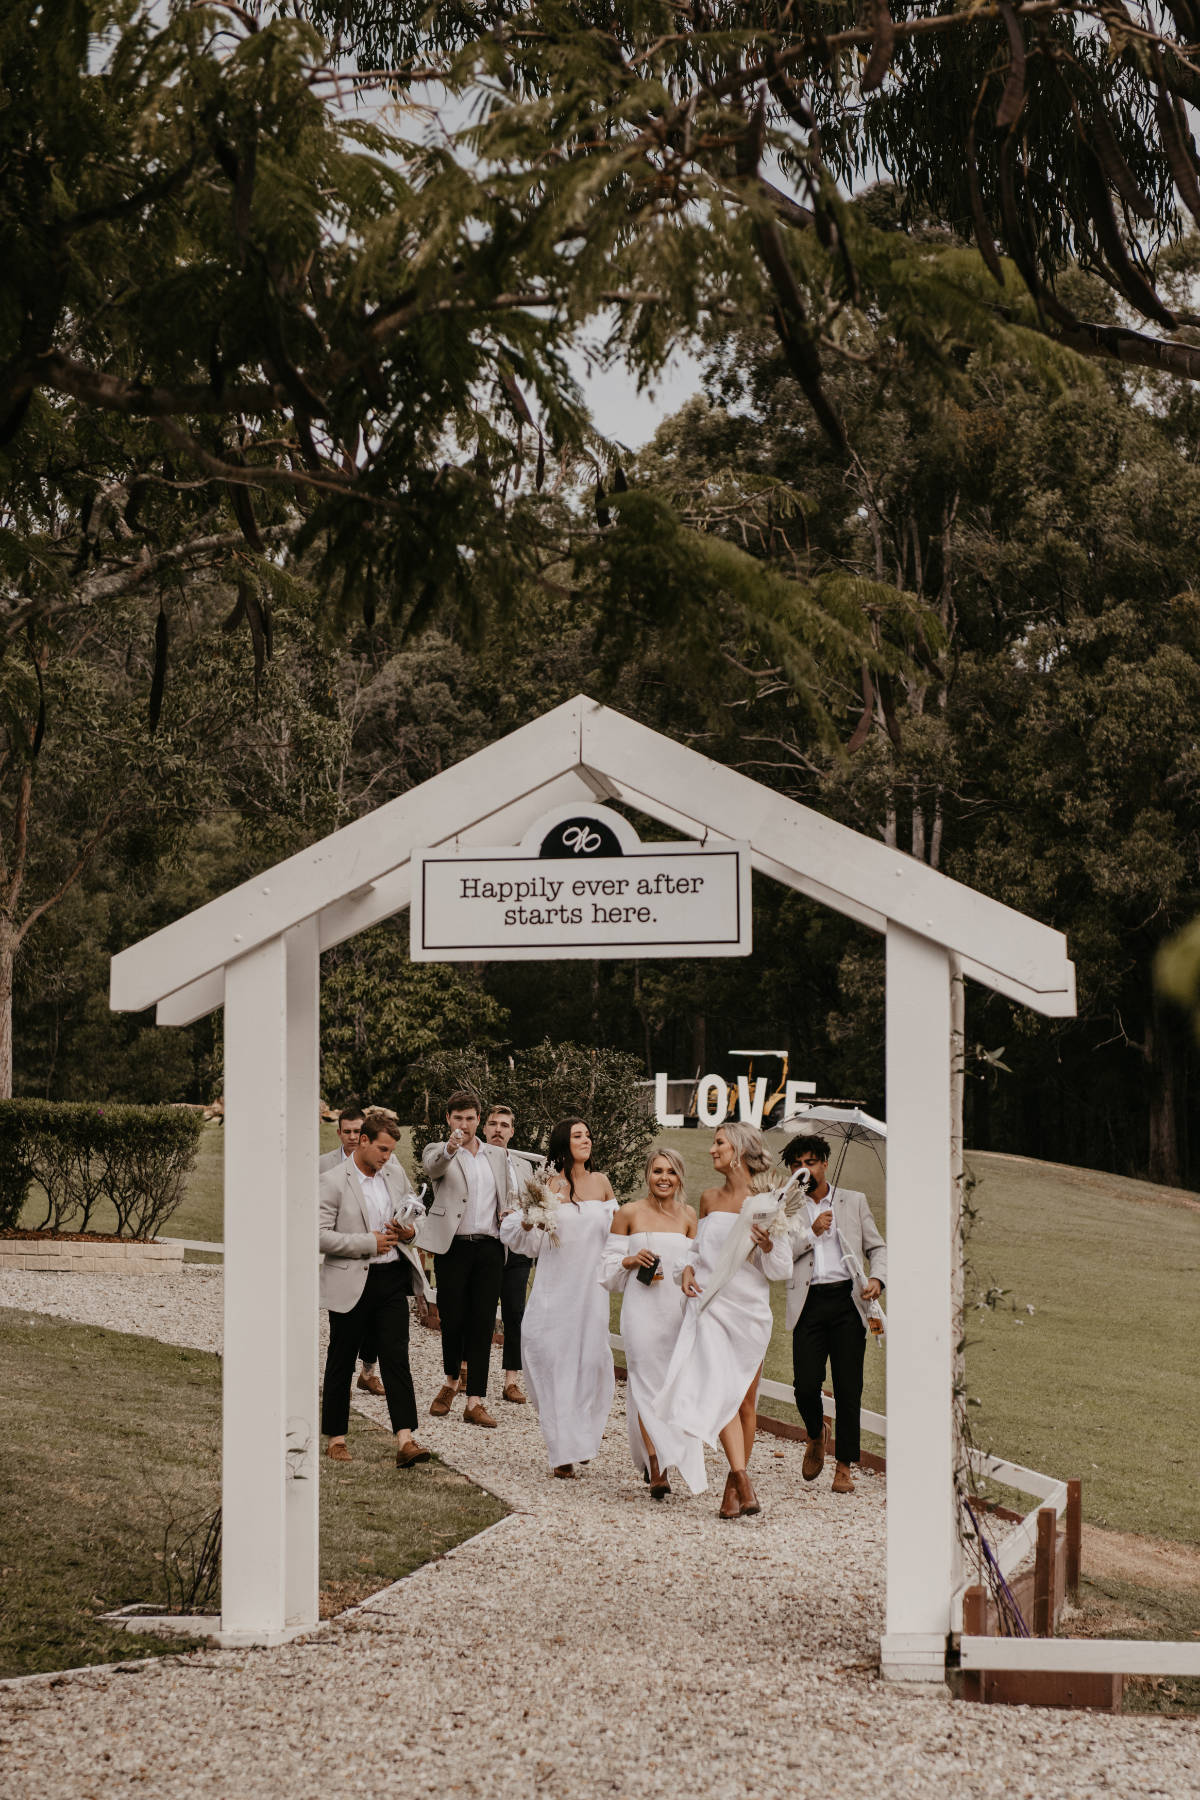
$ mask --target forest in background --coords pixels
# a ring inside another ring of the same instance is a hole
[[[968,989],[967,1135],[970,1143],[1200,1187],[1195,1041],[1151,979],[1156,953],[1200,911],[1199,330],[1190,313],[1200,242],[1174,215],[1185,173],[1167,113],[1146,137],[1145,68],[1122,49],[1109,68],[1039,12],[1019,56],[1006,21],[982,19],[971,55],[900,33],[908,78],[831,131],[832,98],[763,79],[752,34],[712,28],[701,63],[653,36],[652,8],[611,10],[643,48],[618,77],[567,7],[555,43],[578,77],[560,114],[538,107],[563,73],[495,31],[471,38],[470,9],[436,9],[445,43],[422,39],[424,11],[382,3],[363,14],[377,40],[338,52],[367,63],[450,57],[440,74],[492,97],[452,150],[333,123],[320,40],[295,21],[207,36],[206,16],[64,4],[59,36],[32,34],[26,88],[0,122],[13,179],[0,199],[7,272],[0,280],[4,664],[0,667],[0,1071],[20,1094],[119,1100],[211,1099],[222,1083],[218,1018],[170,1032],[107,1010],[111,953],[581,691],[1064,930],[1079,974],[1079,1017],[1047,1022]],[[326,1097],[397,1098],[409,1063],[435,1049],[527,1047],[547,1037],[618,1048],[676,1076],[717,1068],[747,1039],[789,1048],[793,1074],[884,1114],[881,945],[867,933],[756,876],[754,955],[723,961],[441,967],[409,964],[402,919],[325,957],[322,1035]],[[612,350],[646,377],[684,339],[705,358],[703,390],[635,457],[591,434],[563,359],[579,327],[608,307]],[[979,153],[979,192],[960,191],[961,121],[914,130],[904,111],[921,75],[983,98],[1003,131]],[[1133,262],[1097,196],[1093,153],[1045,136],[1051,108],[1099,141]],[[697,94],[689,117],[655,136],[650,78]],[[105,20],[119,51],[101,92],[85,34]],[[1011,211],[1011,133],[1023,133],[1025,225]],[[898,178],[854,184],[855,141]],[[574,246],[565,300],[544,309],[564,241]],[[872,35],[846,24],[864,84]],[[626,130],[619,168],[593,173]]]

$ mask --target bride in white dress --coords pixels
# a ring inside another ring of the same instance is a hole
[[[646,1164],[647,1195],[621,1206],[615,1215],[600,1271],[600,1281],[609,1291],[622,1294],[621,1329],[627,1365],[626,1409],[630,1451],[635,1469],[649,1477],[651,1497],[660,1501],[671,1492],[666,1470],[677,1466],[692,1489],[704,1486],[703,1444],[668,1426],[653,1413],[652,1400],[664,1380],[683,1318],[679,1282],[683,1269],[693,1258],[692,1242],[697,1230],[696,1212],[684,1199],[684,1164],[672,1150],[653,1151]],[[647,1282],[638,1273],[642,1269],[655,1271]]]
[[[791,1276],[791,1245],[784,1234],[775,1242],[756,1224],[749,1230],[750,1252],[701,1309],[700,1299],[717,1268],[724,1245],[750,1195],[774,1186],[760,1132],[741,1121],[717,1129],[711,1151],[715,1171],[724,1181],[703,1193],[693,1262],[682,1271],[681,1287],[688,1303],[667,1373],[652,1409],[671,1428],[702,1444],[721,1445],[730,1467],[719,1516],[727,1520],[761,1511],[746,1471],[754,1441],[757,1387],[773,1324],[768,1284]],[[694,1485],[693,1492],[703,1491],[707,1481]]]
[[[536,1258],[536,1273],[522,1325],[522,1363],[531,1400],[537,1412],[553,1476],[574,1479],[574,1464],[592,1461],[598,1451],[615,1392],[614,1362],[609,1342],[609,1305],[597,1275],[617,1203],[607,1175],[590,1169],[592,1139],[585,1121],[574,1118],[560,1121],[551,1132],[548,1150],[550,1181],[562,1200],[555,1227],[557,1243],[551,1242],[543,1228],[526,1224],[519,1209],[509,1211],[501,1221],[500,1236],[507,1247]]]

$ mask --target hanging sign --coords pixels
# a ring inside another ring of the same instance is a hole
[[[542,818],[518,847],[488,848],[446,846],[412,853],[411,957],[421,961],[733,956],[751,951],[750,855],[745,843],[642,843],[630,823],[606,807],[565,806]]]

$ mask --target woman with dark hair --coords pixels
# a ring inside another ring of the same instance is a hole
[[[516,1208],[501,1221],[501,1239],[509,1248],[536,1258],[536,1272],[522,1327],[522,1363],[529,1394],[536,1409],[554,1477],[574,1479],[574,1464],[592,1461],[598,1451],[615,1390],[614,1362],[608,1339],[608,1300],[596,1277],[617,1203],[607,1175],[591,1169],[592,1134],[583,1119],[568,1118],[555,1125],[550,1138],[548,1184],[561,1202],[552,1227],[533,1224]]]
[[[761,1509],[746,1471],[755,1437],[757,1387],[773,1324],[769,1283],[790,1277],[792,1256],[789,1238],[781,1231],[774,1239],[755,1218],[751,1200],[776,1188],[760,1131],[746,1122],[736,1122],[717,1128],[711,1150],[714,1171],[722,1183],[703,1192],[694,1254],[680,1274],[686,1309],[668,1371],[652,1406],[674,1431],[723,1450],[730,1469],[719,1514],[725,1520],[758,1513]],[[702,1477],[694,1492],[707,1485]]]

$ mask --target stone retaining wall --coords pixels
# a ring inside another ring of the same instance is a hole
[[[183,1262],[183,1245],[154,1242],[73,1240],[69,1238],[0,1238],[0,1270],[16,1270],[103,1274],[164,1272],[178,1267]]]

